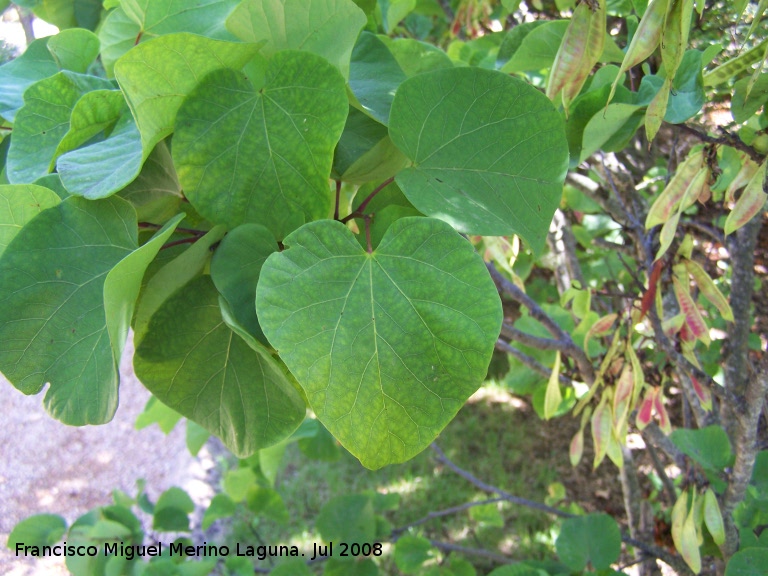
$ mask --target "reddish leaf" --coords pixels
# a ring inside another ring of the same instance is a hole
[[[694,390],[700,402],[703,409],[707,411],[712,411],[712,397],[710,391],[702,385],[695,377],[691,376],[691,379]]]
[[[584,438],[583,429],[580,429],[574,436],[570,444],[569,452],[570,462],[573,467],[577,466],[582,458],[584,446]]]
[[[664,397],[660,389],[659,392],[655,395],[653,405],[658,417],[660,429],[667,435],[671,433],[672,429],[668,414],[664,404]]]
[[[636,426],[641,431],[651,422],[653,414],[654,402],[658,389],[656,386],[648,389],[638,411],[636,419]]]
[[[661,260],[657,260],[654,264],[649,277],[648,288],[643,295],[641,303],[641,313],[638,322],[643,318],[653,304],[655,299],[658,283],[665,263]]]
[[[617,429],[621,428],[628,413],[632,396],[634,380],[630,364],[625,364],[621,374],[616,384],[614,392],[613,403],[614,424]]]
[[[612,419],[610,407],[606,401],[607,397],[605,395],[592,415],[591,424],[592,436],[594,445],[595,457],[593,467],[597,468],[606,455],[612,432]]]
[[[725,320],[733,321],[734,317],[729,303],[714,283],[712,279],[702,267],[697,262],[690,260],[686,260],[685,265],[688,272],[690,273],[703,296],[715,306]]]
[[[686,324],[693,334],[707,346],[710,344],[709,329],[704,321],[696,304],[693,300],[688,290],[688,287],[683,285],[676,276],[673,276],[674,290],[680,307],[686,318]]]

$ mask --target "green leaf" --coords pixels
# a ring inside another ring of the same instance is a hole
[[[332,198],[328,182],[335,146],[343,129],[348,107],[344,80],[338,72],[319,56],[296,51],[286,51],[275,55],[268,63],[264,86],[254,86],[240,73],[230,70],[220,70],[207,75],[180,108],[172,150],[175,164],[186,196],[202,216],[232,228],[247,221],[268,227],[279,240],[306,221],[330,216]]]
[[[501,72],[508,73],[539,70],[543,68],[549,68],[553,63],[568,25],[568,20],[555,20],[525,31],[528,32],[521,39],[517,35],[511,40],[505,40],[507,51],[511,50],[510,44],[520,41],[519,47],[513,52],[510,58],[501,68]]]
[[[637,126],[636,119],[644,118],[644,113],[639,105],[612,102],[604,111],[595,113],[587,123],[583,130],[582,145],[579,162],[583,161],[601,148],[605,147],[617,134],[621,134],[630,126],[632,135]]]
[[[196,456],[209,439],[210,438],[210,434],[207,430],[191,420],[186,420],[186,444],[188,450],[192,456]]]
[[[233,40],[232,36],[226,29],[224,23],[227,17],[237,4],[237,0],[198,0],[192,4],[175,0],[126,0],[108,15],[99,31],[99,36],[103,45],[102,54],[102,61],[108,74],[112,75],[115,62],[135,45],[158,36],[174,33],[185,32],[220,40]]]
[[[392,102],[399,86],[407,77],[395,58],[381,39],[375,35],[368,32],[362,32],[354,48],[350,65],[349,87],[363,110],[370,116],[384,125],[388,124]]]
[[[231,517],[235,512],[236,509],[235,504],[230,497],[223,493],[217,493],[212,499],[210,504],[206,510],[202,520],[202,530],[208,530],[213,523],[218,519]]]
[[[500,528],[504,527],[504,520],[499,511],[497,504],[492,503],[482,505],[473,507],[469,509],[469,517],[476,522],[484,524],[487,526],[499,527]]]
[[[153,522],[153,529],[161,531],[171,531],[173,532],[189,530],[189,519],[188,515],[194,511],[194,503],[188,494],[183,490],[177,487],[171,487],[160,495],[154,509]]]
[[[272,489],[255,486],[251,486],[248,490],[246,497],[246,504],[249,510],[258,516],[267,518],[279,524],[285,525],[289,522],[290,516],[285,503],[279,493]]]
[[[17,544],[21,544],[29,546],[49,546],[57,543],[63,536],[67,528],[66,520],[61,516],[50,514],[39,514],[28,517],[16,524],[8,537],[7,547],[14,551]]]
[[[59,71],[53,56],[47,47],[50,37],[34,40],[21,55],[0,67],[0,115],[10,122],[14,122],[16,113],[24,104],[23,94],[27,88],[38,81],[53,75]]]
[[[452,60],[444,51],[430,44],[410,38],[390,38],[386,36],[378,36],[395,58],[402,71],[409,77],[429,71],[454,67]]]
[[[274,568],[270,570],[270,576],[311,576],[312,573],[306,564],[304,560],[296,558],[298,559],[293,559],[282,562]]]
[[[275,360],[254,340],[245,342],[224,323],[218,304],[218,294],[209,276],[200,276],[172,295],[153,315],[146,334],[136,350],[134,365],[137,376],[148,389],[163,402],[186,417],[192,419],[220,438],[231,451],[240,457],[245,457],[288,436],[303,420],[305,412],[304,403]]]
[[[378,576],[379,572],[377,564],[370,558],[363,559],[362,561],[356,560],[330,558],[325,563],[323,572],[323,576]]]
[[[262,270],[256,297],[256,307],[263,330],[304,389],[313,410],[329,431],[369,469],[404,461],[426,448],[483,380],[500,327],[501,311],[497,292],[481,260],[469,243],[440,220],[406,217],[393,224],[375,252],[367,254],[344,225],[333,221],[310,222],[285,239],[286,250],[269,257]]]
[[[406,574],[416,573],[421,567],[421,565],[432,557],[432,546],[429,540],[422,537],[406,535],[398,539],[395,546],[394,557],[397,568]]]
[[[41,212],[58,204],[60,199],[54,192],[43,186],[31,185],[0,185],[0,257],[7,247],[23,226]]]
[[[747,96],[747,88],[751,79],[745,77],[734,84],[734,91],[731,103],[731,110],[734,120],[739,123],[748,121],[768,100],[768,73],[762,73],[758,77]]]
[[[253,224],[242,224],[227,234],[216,250],[211,262],[211,277],[218,291],[228,302],[234,318],[250,334],[264,344],[268,345],[256,315],[255,300],[256,288],[262,266],[269,255],[277,250],[278,246],[271,232],[261,225]]]
[[[242,467],[236,469],[230,470],[224,475],[223,486],[226,493],[235,502],[240,502],[245,499],[249,488],[256,482],[256,476],[250,468],[246,467]]]
[[[147,402],[143,411],[137,417],[134,424],[135,430],[140,430],[156,423],[163,433],[167,435],[174,429],[182,417],[179,413],[173,410],[161,402],[156,397],[151,396]]]
[[[418,0],[377,0],[381,11],[381,15],[382,25],[385,32],[389,33],[407,16],[415,9]]]
[[[751,548],[737,552],[731,558],[726,567],[725,576],[765,576],[765,567],[768,566],[768,548]]]
[[[99,54],[100,45],[98,37],[91,31],[80,28],[65,30],[49,39],[48,48],[59,68],[84,74]]]
[[[113,268],[108,273],[104,282],[103,297],[108,334],[112,345],[114,357],[118,362],[122,356],[145,272],[164,244],[172,234],[185,215],[179,214],[168,222],[146,243],[123,259]]]
[[[563,523],[561,531],[556,541],[557,552],[563,562],[575,571],[582,571],[589,563],[594,569],[601,570],[609,568],[611,564],[617,560],[621,551],[621,534],[615,521],[610,516],[600,513],[566,519]]]
[[[132,204],[137,211],[138,222],[165,222],[183,209],[181,188],[172,161],[171,154],[165,142],[160,142],[145,161],[138,176],[117,194]]]
[[[446,220],[460,232],[483,235],[501,235],[520,234],[538,253],[543,247],[551,219],[562,197],[562,185],[568,165],[568,151],[562,119],[544,95],[523,81],[497,72],[473,68],[458,68],[422,74],[406,80],[397,91],[390,120],[390,134],[393,141],[415,165],[397,174],[396,180],[412,204],[424,214]]]
[[[115,75],[137,122],[142,138],[145,156],[149,154],[156,144],[173,131],[177,112],[187,94],[191,92],[200,79],[213,70],[224,67],[241,68],[259,51],[256,45],[214,40],[188,33],[180,33],[162,36],[134,47],[115,63]]]
[[[56,158],[69,151],[73,150],[86,143],[95,136],[116,124],[123,112],[128,110],[124,97],[119,90],[94,90],[83,95],[76,102],[70,116],[69,129],[57,146],[54,156]]]
[[[676,429],[669,438],[680,450],[706,469],[715,471],[719,471],[727,467],[731,464],[733,456],[729,439],[723,428],[715,424],[702,429],[696,430]]]
[[[298,440],[298,444],[301,451],[307,458],[329,462],[337,461],[341,456],[341,452],[337,444],[335,439],[322,424],[314,420],[316,424],[316,434],[310,438],[302,438]]]
[[[359,494],[349,494],[336,497],[328,501],[322,508],[317,516],[316,527],[325,542],[343,542],[348,544],[357,543],[372,543],[375,538],[375,519],[373,509],[372,500],[367,496]]]
[[[346,182],[361,184],[373,181],[382,181],[392,176],[406,165],[407,160],[400,150],[396,148],[390,138],[386,127],[372,118],[355,108],[350,107],[346,123],[335,151],[333,167],[340,179]]]
[[[42,80],[29,87],[24,94],[24,105],[18,112],[15,119],[13,135],[7,157],[7,173],[10,183],[28,183],[50,172],[54,157],[60,141],[69,130],[70,115],[77,101],[84,93],[95,90],[112,88],[112,83],[103,79],[64,71]]]
[[[666,122],[678,124],[690,119],[700,111],[705,101],[702,71],[702,53],[697,50],[687,50],[684,55],[680,65],[675,75],[664,119]],[[643,77],[635,104],[648,105],[659,90],[663,88],[664,78],[658,75],[648,75]]]
[[[0,257],[0,340],[5,344],[0,351],[0,370],[18,389],[27,394],[37,394],[46,383],[50,383],[44,403],[51,416],[72,425],[104,423],[111,419],[117,405],[118,372],[109,341],[103,298],[103,287],[107,273],[137,246],[135,211],[124,200],[113,198],[100,201],[87,201],[74,196],[41,213],[25,225]]]
[[[256,43],[265,42],[262,53],[269,57],[282,50],[296,49],[313,53],[324,58],[336,67],[344,76],[348,77],[350,56],[357,37],[367,20],[362,10],[352,0],[281,0],[277,1],[259,0],[244,0],[227,20],[227,28],[243,41]]]
[[[57,162],[57,168],[63,184],[71,194],[84,196],[89,199],[105,198],[122,189],[136,178],[142,168],[143,154],[141,138],[132,115],[126,111],[113,130],[106,139],[62,155]]]
[[[196,276],[200,275],[211,259],[211,247],[224,236],[226,230],[222,227],[216,227],[211,230],[180,255],[164,266],[151,277],[144,288],[137,306],[133,327],[134,331],[134,340],[137,346],[144,337],[151,318],[164,302]]]

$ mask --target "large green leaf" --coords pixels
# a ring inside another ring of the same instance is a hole
[[[557,551],[562,561],[575,571],[581,571],[589,564],[597,570],[603,570],[609,568],[611,564],[617,560],[621,551],[621,535],[617,524],[610,516],[601,513],[566,519],[556,542]]]
[[[386,127],[372,118],[351,106],[343,132],[335,150],[333,167],[336,174],[344,181],[359,184],[374,181],[382,181],[392,176],[406,165],[407,160],[400,150],[395,147],[390,138]]]
[[[107,275],[104,285],[104,304],[107,327],[115,358],[119,361],[122,355],[144,275],[147,268],[184,216],[180,214],[172,219],[147,242],[119,262]]]
[[[83,196],[90,199],[104,198],[122,189],[136,178],[142,168],[143,152],[141,138],[133,118],[127,110],[106,139],[66,153],[57,160],[57,169],[63,184],[71,194]]]
[[[262,269],[255,302],[262,329],[304,389],[314,412],[335,437],[370,469],[407,460],[426,447],[483,381],[500,327],[501,311],[498,294],[481,260],[469,243],[442,221],[423,218],[402,218],[393,224],[375,252],[366,253],[346,226],[332,220],[308,223],[285,239],[286,250],[270,256]]]
[[[73,150],[86,143],[101,132],[116,124],[123,112],[128,110],[124,97],[119,90],[95,90],[85,94],[77,100],[71,113],[68,131],[60,141],[53,157],[57,158],[68,151]]]
[[[36,82],[57,73],[59,69],[53,56],[46,46],[50,40],[48,37],[36,40],[29,45],[23,54],[0,67],[0,116],[13,123],[17,112],[24,104],[23,94],[26,89]]]
[[[241,68],[257,53],[258,47],[252,44],[235,43],[214,40],[188,33],[181,33],[162,36],[136,46],[118,60],[115,66],[115,75],[132,110],[142,137],[145,157],[149,155],[154,146],[173,131],[177,112],[185,97],[208,72],[222,67]]]
[[[519,234],[537,251],[543,247],[551,219],[562,195],[562,184],[568,167],[568,149],[563,120],[546,97],[525,82],[497,72],[473,68],[458,68],[427,73],[407,79],[399,88],[393,103],[390,119],[390,134],[393,141],[413,162],[413,166],[400,172],[395,179],[412,204],[424,214],[445,220],[461,232],[484,235],[500,235]]]
[[[326,217],[330,214],[332,199],[328,181],[335,146],[343,129],[348,107],[344,81],[340,73],[318,55],[297,51],[284,51],[269,59],[263,85],[254,86],[243,74],[232,70],[218,70],[205,77],[184,103],[179,111],[172,149],[175,164],[186,196],[201,215],[214,222],[233,227],[246,222],[258,223],[268,227],[279,240],[305,221]]]
[[[261,328],[256,314],[255,303],[256,288],[262,266],[269,255],[277,250],[278,246],[272,234],[265,227],[255,224],[244,224],[234,229],[222,240],[211,261],[211,277],[217,289],[230,305],[234,318],[251,335],[264,343],[268,344]]]
[[[381,39],[375,35],[368,32],[363,32],[355,45],[350,66],[349,86],[362,109],[373,118],[386,125],[388,122],[393,99],[398,87],[407,77],[395,58]]]
[[[57,194],[47,188],[36,185],[2,185],[0,189],[0,257],[6,248],[26,223],[33,219],[39,213],[58,204],[60,199]]]
[[[134,339],[137,344],[142,340],[147,329],[151,318],[165,301],[194,278],[200,275],[209,263],[211,258],[212,246],[222,239],[226,231],[225,227],[215,227],[204,236],[196,241],[186,250],[166,264],[151,276],[143,289],[138,303],[134,320]]]
[[[17,545],[36,546],[51,546],[57,543],[65,533],[67,528],[67,522],[63,517],[51,514],[38,514],[26,518],[14,526],[8,537],[7,546],[13,551]]]
[[[725,576],[765,576],[766,572],[766,566],[768,566],[768,548],[749,548],[738,552],[729,560],[725,572]]]
[[[158,144],[144,163],[138,176],[118,193],[119,196],[129,201],[137,211],[137,217],[140,222],[149,222],[153,223],[164,222],[179,212],[182,201],[181,188],[172,161],[171,154],[164,141]]]
[[[696,430],[677,429],[669,437],[679,449],[707,470],[721,471],[732,463],[733,455],[729,438],[721,426],[714,425]]]
[[[126,201],[116,198],[94,202],[72,197],[41,213],[25,225],[8,246],[0,259],[0,352],[0,370],[24,394],[37,394],[46,383],[50,383],[44,402],[51,415],[65,423],[75,425],[103,423],[110,420],[117,406],[118,372],[110,345],[103,301],[103,288],[106,274],[137,246],[135,211]]]
[[[24,105],[18,112],[15,117],[13,136],[8,153],[7,164],[7,173],[10,183],[29,183],[51,171],[51,165],[60,141],[68,133],[71,113],[80,97],[89,91],[108,89],[112,87],[112,83],[100,78],[64,71],[42,80],[29,87],[24,94]]]
[[[100,46],[98,38],[93,32],[80,28],[64,30],[50,39],[48,43],[48,48],[60,68],[79,73],[85,73],[98,55]]]
[[[221,438],[227,447],[239,457],[245,457],[262,448],[278,442],[295,430],[304,418],[305,408],[303,401],[278,364],[255,339],[247,343],[224,324],[218,302],[219,295],[209,276],[200,276],[175,293],[153,315],[147,332],[136,351],[134,366],[138,378],[162,402]]]
[[[227,27],[237,36],[247,42],[266,42],[262,50],[263,55],[270,56],[279,51],[293,49],[311,52],[323,57],[339,69],[345,77],[348,76],[350,56],[357,37],[366,22],[366,17],[362,10],[351,0],[244,0],[227,20]]]
[[[116,60],[137,44],[161,35],[183,32],[187,32],[219,40],[231,40],[235,38],[226,30],[224,23],[227,17],[237,4],[238,0],[198,0],[193,3],[183,0],[121,0],[121,5],[109,14],[99,32],[103,46],[102,60],[107,71],[111,74]]]
[[[502,67],[501,71],[507,73],[538,70],[551,67],[568,26],[568,20],[557,20],[533,27],[523,36],[519,38],[520,44],[513,52],[510,58]],[[505,49],[510,50],[505,44],[509,46],[510,42],[507,38],[499,52]]]
[[[433,45],[410,38],[397,38],[393,39],[381,35],[377,37],[384,43],[395,58],[403,72],[409,77],[425,72],[434,70],[454,67],[452,60],[444,51]]]

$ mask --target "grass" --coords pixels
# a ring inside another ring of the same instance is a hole
[[[372,472],[364,468],[345,450],[337,462],[309,461],[294,442],[286,451],[275,485],[290,512],[290,521],[285,525],[258,518],[245,511],[235,519],[227,539],[232,542],[273,544],[296,544],[303,550],[312,550],[312,543],[322,541],[313,526],[323,504],[336,496],[367,491],[400,494],[400,504],[397,510],[386,513],[387,521],[395,528],[412,522],[432,512],[489,497],[465,480],[435,462],[429,449],[410,461]],[[471,400],[438,438],[437,443],[456,464],[489,483],[526,498],[542,501],[546,498],[548,485],[556,481],[556,473],[550,463],[551,457],[566,458],[566,454],[551,454],[535,431],[540,422],[531,408],[500,389],[489,385]],[[553,556],[552,522],[545,514],[506,503],[497,505],[503,519],[503,527],[476,521],[465,511],[450,516],[432,520],[412,530],[411,534],[473,548],[483,548],[518,559],[543,559]],[[466,556],[483,575],[493,567],[486,559]],[[390,557],[380,563],[380,574],[400,574]]]

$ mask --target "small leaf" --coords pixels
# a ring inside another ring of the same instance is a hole
[[[328,501],[321,509],[316,521],[316,527],[325,542],[338,541],[349,543],[371,543],[375,537],[375,521],[371,497],[359,494],[349,494],[336,497]]]
[[[561,560],[574,572],[579,572],[590,564],[597,570],[603,570],[609,568],[611,564],[617,560],[621,551],[621,535],[618,525],[610,516],[600,513],[566,519],[563,523],[561,531],[556,541],[556,548]]]
[[[591,428],[595,454],[593,468],[597,468],[607,454],[608,446],[612,432],[612,420],[611,409],[607,401],[607,396],[603,396],[603,398],[593,414],[591,420]]]
[[[81,28],[64,29],[48,41],[48,48],[60,69],[84,74],[99,54],[100,45],[98,37],[91,31]]]
[[[202,520],[202,530],[208,530],[213,523],[218,519],[231,517],[235,512],[236,509],[235,504],[230,497],[223,493],[217,493],[212,499],[210,504],[206,510]]]
[[[692,260],[685,260],[685,266],[693,278],[702,294],[718,309],[724,319],[733,322],[734,318],[733,313],[729,304],[712,279],[702,267],[696,262]]]
[[[555,361],[548,383],[545,396],[544,409],[544,416],[546,420],[550,419],[557,411],[562,401],[562,396],[559,381],[561,357],[559,349],[556,354]]]
[[[680,539],[677,547],[683,558],[694,573],[697,574],[701,571],[701,558],[697,533],[695,522],[695,516],[694,509],[696,508],[695,493],[692,493],[693,501],[691,508],[684,522],[680,532]]]
[[[673,276],[674,291],[678,302],[686,318],[686,324],[696,338],[700,340],[707,346],[710,344],[709,329],[700,313],[697,305],[691,296],[687,285],[685,286],[678,280],[677,276]]]
[[[712,488],[708,488],[704,495],[704,511],[703,509],[704,521],[708,530],[712,536],[714,542],[719,546],[723,545],[725,541],[725,532],[724,523],[718,502],[714,492]]]
[[[680,552],[682,539],[681,538],[683,526],[688,516],[689,506],[689,492],[686,488],[678,497],[672,510],[670,518],[671,520],[671,535],[676,549]]]
[[[630,408],[633,395],[634,381],[632,365],[625,363],[620,376],[615,386],[613,398],[613,406],[614,426],[618,429],[622,428],[626,420]]]
[[[638,429],[642,431],[651,422],[653,415],[654,403],[655,397],[658,391],[658,388],[652,386],[646,393],[638,411],[636,419],[636,425]]]
[[[766,166],[768,163],[764,162],[755,173],[737,201],[727,218],[725,223],[724,230],[725,234],[728,235],[739,229],[760,212],[768,197],[764,190],[764,181],[766,177]]]
[[[663,224],[659,237],[660,242],[660,246],[653,261],[658,262],[667,251],[673,242],[678,225],[681,212],[678,211],[669,219]]]
[[[272,489],[254,485],[249,488],[246,497],[246,504],[249,510],[256,515],[273,521],[279,524],[286,525],[290,519],[290,515],[283,499],[278,492]]]
[[[664,402],[664,397],[663,390],[659,389],[658,393],[654,396],[653,405],[659,420],[659,428],[667,435],[671,434],[672,430],[671,423]]]
[[[693,376],[691,376],[691,382],[694,389],[696,395],[699,399],[702,408],[707,411],[711,411],[713,407],[712,400],[712,395],[710,391],[705,387]]]
[[[592,337],[603,336],[611,332],[614,324],[618,317],[617,313],[611,313],[597,320],[590,328],[585,336],[584,345],[584,350],[587,351],[589,342]]]
[[[394,557],[397,568],[406,574],[416,573],[424,563],[432,557],[432,546],[429,540],[422,537],[406,535],[398,539],[395,546]]]
[[[645,225],[649,229],[659,224],[667,222],[672,214],[684,197],[689,186],[700,170],[703,163],[703,155],[700,150],[689,155],[683,163],[679,165],[675,174],[649,210]]]
[[[194,503],[187,492],[177,487],[171,487],[160,495],[154,509],[153,520],[153,530],[175,532],[189,530],[189,516],[195,509]]]
[[[50,546],[57,543],[63,537],[67,527],[67,522],[63,517],[51,514],[37,514],[26,518],[15,525],[8,537],[7,547],[13,551],[17,545],[38,546]]]
[[[569,456],[571,464],[574,468],[578,465],[583,455],[584,443],[584,432],[582,427],[573,437],[569,447]]]

